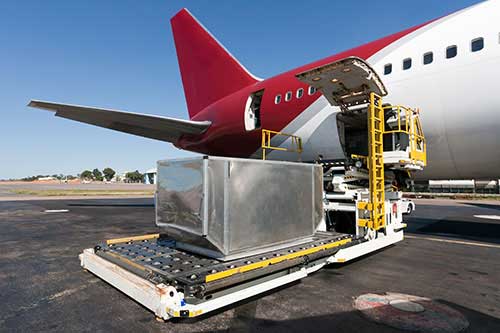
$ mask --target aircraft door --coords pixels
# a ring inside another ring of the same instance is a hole
[[[261,116],[260,112],[261,104],[262,100],[263,90],[251,93],[246,102],[244,116],[245,130],[250,131],[255,130],[261,128]]]

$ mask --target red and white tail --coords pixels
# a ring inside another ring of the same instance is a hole
[[[181,9],[171,20],[177,55],[186,99],[190,118],[194,117],[197,113],[216,101],[238,90],[255,83],[259,80],[251,75],[186,9]]]

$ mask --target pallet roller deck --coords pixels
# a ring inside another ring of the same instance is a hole
[[[181,250],[175,247],[175,241],[159,235],[149,239],[131,240],[116,243],[112,242],[96,247],[95,253],[99,256],[115,263],[121,267],[138,274],[155,283],[164,283],[176,286],[188,291],[190,296],[205,296],[213,291],[278,271],[292,267],[304,266],[313,261],[333,254],[343,247],[359,243],[353,236],[335,233],[331,234],[326,233],[316,235],[313,240],[307,243],[237,260],[224,262]]]
[[[93,248],[84,250],[80,256],[81,266],[129,296],[153,312],[158,319],[166,320],[178,317],[195,317],[304,278],[329,263],[343,263],[352,259],[378,250],[402,240],[404,225],[400,225],[400,229],[386,236],[371,240],[353,235],[326,232],[317,234],[311,242],[238,260],[224,262],[176,248],[174,241],[159,234],[139,236],[107,241]]]
[[[317,233],[310,242],[242,259],[224,262],[176,248],[175,241],[158,234],[111,240],[84,251],[81,255],[82,266],[129,295],[154,312],[159,317],[165,319],[173,317],[193,317],[239,300],[238,294],[257,294],[303,277],[327,263],[327,259],[342,250],[365,241],[352,235],[335,233]],[[267,281],[275,283],[267,283],[268,288],[262,284]],[[232,299],[222,298],[230,294]]]

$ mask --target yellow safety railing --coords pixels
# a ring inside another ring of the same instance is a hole
[[[267,150],[274,150],[291,152],[295,152],[299,154],[299,158],[300,160],[300,155],[303,151],[302,146],[302,141],[300,137],[294,135],[288,134],[281,132],[263,129],[262,130],[262,142],[261,146],[262,150],[262,159],[266,161],[266,156]],[[291,139],[291,147],[282,147],[272,146],[271,142],[271,138],[275,136],[282,136],[287,137]]]
[[[408,135],[409,145],[409,156],[413,163],[417,162],[421,162],[425,167],[427,163],[426,158],[426,143],[420,122],[419,113],[419,109],[415,110],[399,105],[391,105],[387,106],[384,106],[384,110],[391,110],[396,112],[397,122],[397,127],[393,130],[386,130],[384,134],[399,133]]]

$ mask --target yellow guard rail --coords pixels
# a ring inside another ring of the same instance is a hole
[[[302,146],[302,141],[300,137],[294,135],[288,134],[281,132],[263,129],[262,130],[262,141],[261,145],[262,151],[262,159],[266,161],[266,154],[267,150],[274,150],[292,152],[298,152],[300,160],[300,155],[303,151]],[[271,141],[271,137],[275,136],[284,136],[291,139],[291,148],[283,147],[272,146]]]
[[[426,166],[427,163],[426,158],[426,143],[420,122],[419,113],[418,109],[414,110],[400,105],[390,105],[382,107],[385,110],[391,110],[396,112],[397,120],[397,127],[393,130],[386,130],[383,134],[399,133],[408,135],[409,147],[409,156],[412,161],[412,163],[419,162],[423,164],[422,166]]]

